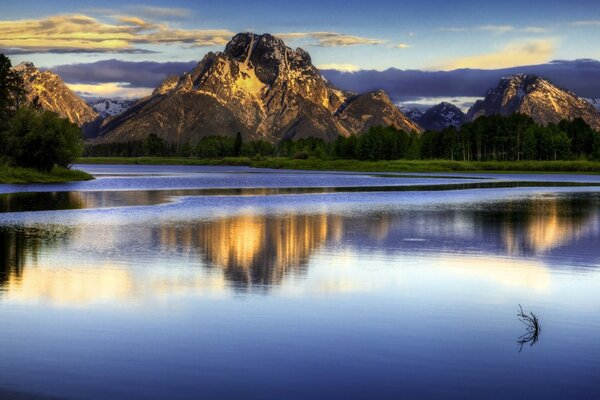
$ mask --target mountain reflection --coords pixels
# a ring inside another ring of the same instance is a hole
[[[58,303],[83,303],[120,298],[137,298],[148,293],[219,292],[231,287],[238,291],[265,290],[286,283],[286,279],[307,277],[311,259],[322,249],[343,265],[345,255],[354,254],[360,257],[379,254],[413,254],[438,257],[436,264],[454,273],[484,279],[491,278],[502,285],[518,285],[543,290],[551,283],[546,267],[561,266],[579,258],[588,267],[596,264],[594,252],[600,233],[597,196],[563,196],[475,205],[472,210],[461,206],[446,209],[348,214],[311,214],[293,213],[270,215],[248,213],[214,220],[158,224],[92,226],[84,223],[70,228],[44,225],[0,227],[0,291],[12,293],[14,298],[46,298]],[[374,287],[366,282],[354,282],[340,272],[320,283],[330,288]],[[175,265],[183,259],[185,268]],[[193,268],[197,263],[203,268]]]
[[[534,199],[524,204],[522,211],[518,209],[514,212],[507,211],[503,223],[503,235],[507,253],[512,256],[527,254],[541,255],[561,246],[562,244],[575,241],[584,236],[597,235],[600,229],[597,209],[590,199],[580,198],[573,198],[567,201]]]
[[[220,219],[213,222],[182,227],[162,227],[160,231],[161,244],[182,247],[186,250],[196,250],[208,266],[222,269],[227,279],[237,287],[266,286],[279,283],[289,274],[301,275],[305,270],[310,255],[327,242],[331,243],[340,239],[343,231],[343,218],[339,216],[289,214],[280,216],[245,215]]]

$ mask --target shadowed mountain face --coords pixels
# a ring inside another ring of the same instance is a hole
[[[84,132],[89,135],[98,127],[100,117],[90,105],[72,91],[63,81],[59,76],[49,71],[41,71],[35,67],[32,63],[22,63],[12,68],[23,78],[26,94],[28,102],[37,102],[43,109],[51,111],[81,127]]]
[[[541,124],[557,123],[564,119],[583,118],[592,128],[600,130],[600,115],[593,105],[578,97],[574,93],[558,88],[550,82],[535,75],[519,74],[503,78],[497,87],[489,90],[484,100],[477,101],[468,113],[468,119],[472,120],[484,115],[507,115],[518,113],[529,115],[536,123]]]
[[[224,52],[208,53],[190,73],[167,79],[148,97],[139,102],[120,116],[106,121],[101,128],[99,142],[119,142],[143,139],[152,132],[171,142],[195,142],[203,137],[213,135],[235,136],[239,132],[247,139],[261,139],[273,142],[283,139],[316,137],[331,141],[340,135],[346,136],[363,131],[374,125],[391,125],[407,131],[421,131],[420,127],[411,121],[392,103],[387,95],[381,91],[360,95],[344,92],[331,86],[312,64],[309,54],[301,49],[292,50],[275,36],[244,33],[235,36],[227,45]]]
[[[443,102],[429,109],[424,113],[421,114],[416,112],[412,113],[414,120],[425,129],[438,131],[451,126],[458,128],[465,122],[466,116],[459,108],[452,104],[445,102]]]

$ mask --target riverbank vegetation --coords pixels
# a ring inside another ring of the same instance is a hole
[[[23,183],[56,182],[91,179],[91,175],[78,171],[69,171],[69,165],[83,153],[83,138],[79,127],[54,113],[42,110],[35,99],[31,102],[27,101],[22,80],[18,74],[11,70],[11,61],[0,53],[0,183]]]
[[[205,159],[181,157],[82,157],[75,162],[85,164],[128,164],[151,165],[196,165],[229,166],[247,166],[257,168],[309,170],[352,171],[371,172],[524,172],[547,173],[551,172],[564,173],[600,173],[600,162],[588,161],[529,161],[507,162],[489,161],[485,162],[469,161],[433,160],[388,160],[374,161],[348,160],[325,160],[316,158],[300,159],[285,157],[229,157],[213,159]]]
[[[600,134],[591,129],[582,119],[576,119],[546,126],[537,125],[527,116],[516,114],[509,116],[485,116],[464,125],[459,129],[452,127],[439,131],[428,131],[421,134],[403,132],[390,127],[374,127],[364,134],[339,138],[333,142],[310,138],[293,141],[285,140],[275,144],[260,140],[244,141],[239,133],[236,137],[204,137],[196,144],[169,144],[153,133],[144,142],[112,143],[87,146],[83,162],[204,165],[245,165],[255,167],[322,170],[391,171],[416,172],[477,171],[586,172],[600,172]]]

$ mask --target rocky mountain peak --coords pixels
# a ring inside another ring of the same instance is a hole
[[[572,92],[559,88],[546,79],[530,74],[518,74],[504,77],[500,81],[498,86],[489,90],[484,100],[477,101],[468,113],[468,119],[472,120],[483,115],[509,115],[515,113],[522,113],[530,116],[539,124],[557,123],[564,119],[582,118],[595,129],[600,129],[600,115],[593,105],[578,97]]]
[[[465,122],[466,116],[457,106],[447,102],[442,102],[430,108],[425,112],[421,114],[414,114],[415,121],[425,129],[430,130],[441,130],[450,126],[459,127]]]
[[[93,110],[89,104],[71,90],[62,80],[59,76],[49,71],[42,71],[35,67],[33,63],[25,62],[13,67],[13,70],[19,74],[23,80],[25,88],[27,100],[30,102],[37,102],[42,108],[56,113],[62,117],[67,119],[79,126],[86,132],[92,132],[96,127],[100,116]]]
[[[15,72],[22,73],[27,70],[36,69],[36,68],[33,62],[21,62],[21,63],[17,65],[12,68]]]
[[[193,142],[206,135],[236,135],[237,131],[247,138],[272,141],[315,136],[331,141],[338,136],[362,132],[374,125],[392,125],[408,131],[421,130],[392,104],[385,92],[379,91],[360,96],[337,89],[325,80],[318,69],[312,65],[310,56],[305,50],[289,48],[281,39],[269,34],[240,33],[234,36],[222,52],[208,53],[191,72],[180,77],[168,79],[148,98],[136,104],[134,108],[104,126],[101,133],[106,140],[139,140],[153,131],[169,141]]]

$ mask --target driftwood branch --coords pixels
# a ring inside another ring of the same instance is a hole
[[[519,311],[517,315],[519,321],[526,325],[526,332],[516,341],[520,346],[519,352],[521,352],[524,345],[528,343],[532,346],[538,342],[540,333],[541,333],[541,328],[538,317],[533,313],[525,313],[521,305],[519,305]]]

